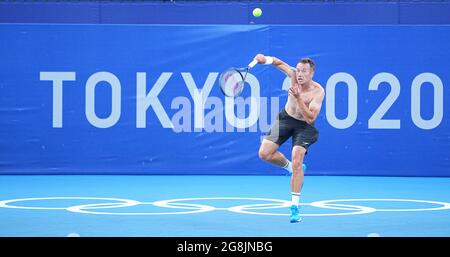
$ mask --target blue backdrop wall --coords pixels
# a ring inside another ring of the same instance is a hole
[[[132,24],[405,24],[450,24],[450,1],[444,0],[350,0],[322,1],[318,0],[302,1],[282,0],[270,1],[197,1],[193,0],[181,1],[119,1],[34,1],[20,0],[16,1],[0,1],[0,23],[69,23]],[[256,7],[260,7],[263,11],[263,15],[258,18],[253,17],[252,10]]]
[[[140,25],[0,24],[0,174],[282,174],[283,170],[272,167],[258,159],[257,152],[261,137],[286,101],[289,81],[284,74],[269,66],[259,65],[254,68],[243,96],[234,102],[222,96],[217,84],[218,73],[230,66],[244,66],[258,53],[277,56],[294,66],[300,57],[309,56],[318,63],[315,78],[326,90],[326,97],[316,125],[320,132],[319,141],[311,147],[306,159],[308,174],[414,176],[450,176],[450,129],[448,96],[449,92],[450,26],[354,26],[242,25]],[[280,148],[290,158],[290,141]]]

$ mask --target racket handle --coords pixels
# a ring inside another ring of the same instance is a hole
[[[248,67],[251,68],[252,68],[259,62],[255,59],[250,63],[249,63]]]

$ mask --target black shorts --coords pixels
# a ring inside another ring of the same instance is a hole
[[[308,150],[308,147],[317,141],[319,134],[318,130],[314,126],[307,123],[307,122],[296,119],[287,114],[284,108],[278,115],[275,121],[267,135],[266,134],[265,139],[269,140],[279,145],[281,145],[292,136],[292,142],[293,146],[301,146]]]

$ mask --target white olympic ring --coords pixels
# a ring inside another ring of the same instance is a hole
[[[4,200],[0,201],[0,208],[28,209],[35,210],[66,210],[71,212],[87,214],[126,215],[160,215],[189,214],[207,212],[218,210],[224,210],[236,213],[245,214],[261,215],[280,216],[286,216],[290,214],[282,213],[260,212],[257,210],[268,209],[286,208],[290,206],[291,202],[284,200],[264,198],[226,197],[194,198],[189,198],[162,200],[153,202],[142,202],[128,199],[89,197],[41,197],[39,198],[27,198]],[[303,216],[335,216],[365,214],[372,213],[378,211],[384,212],[415,211],[433,211],[450,209],[450,203],[424,200],[402,199],[383,199],[364,198],[362,199],[341,199],[316,201],[311,203],[301,203],[302,206],[310,206],[318,208],[348,211],[351,212],[321,213],[314,214],[308,213],[302,213]],[[362,202],[365,201],[400,202],[408,202],[434,204],[442,206],[432,208],[386,209],[378,209],[371,207],[357,205],[343,204],[338,202]],[[11,203],[29,201],[41,201],[44,200],[91,200],[116,201],[112,203],[106,203],[84,204],[65,207],[49,207],[19,206],[11,205]],[[102,209],[132,207],[139,205],[152,205],[156,207],[187,210],[188,211],[168,212],[109,212],[91,211],[95,209]],[[202,204],[184,203],[178,203],[181,201],[202,201],[204,200],[239,200],[262,201],[274,202],[275,203],[250,204],[221,208]]]
[[[120,201],[135,205],[140,204],[140,202],[133,200],[124,199],[110,198],[87,197],[43,197],[41,198],[28,198],[16,199],[6,200],[0,201],[0,207],[6,208],[27,209],[31,209],[54,210],[66,210],[69,208],[59,207],[42,207],[20,206],[15,206],[9,205],[9,203],[16,202],[28,201],[47,200],[99,200],[116,201]],[[101,206],[109,204],[110,205],[116,205],[113,203],[104,203],[102,204],[95,204]],[[101,208],[113,208],[115,207],[98,207]],[[115,208],[117,208],[122,206],[119,206]]]
[[[376,209],[376,211],[386,212],[389,211],[395,212],[406,211],[428,211],[441,210],[450,209],[450,203],[442,202],[430,201],[422,200],[400,199],[339,199],[337,200],[329,200],[317,201],[311,204],[312,205],[316,207],[325,208],[326,208],[327,203],[331,202],[335,202],[366,201],[376,201],[405,202],[409,202],[428,203],[432,204],[443,205],[440,207],[433,208],[419,209]],[[332,204],[335,205],[337,204]]]

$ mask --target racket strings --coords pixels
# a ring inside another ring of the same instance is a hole
[[[241,75],[240,72],[236,70],[231,70],[224,72],[221,77],[220,84],[220,85],[224,94],[228,96],[239,96],[242,91],[244,84],[242,73]]]

